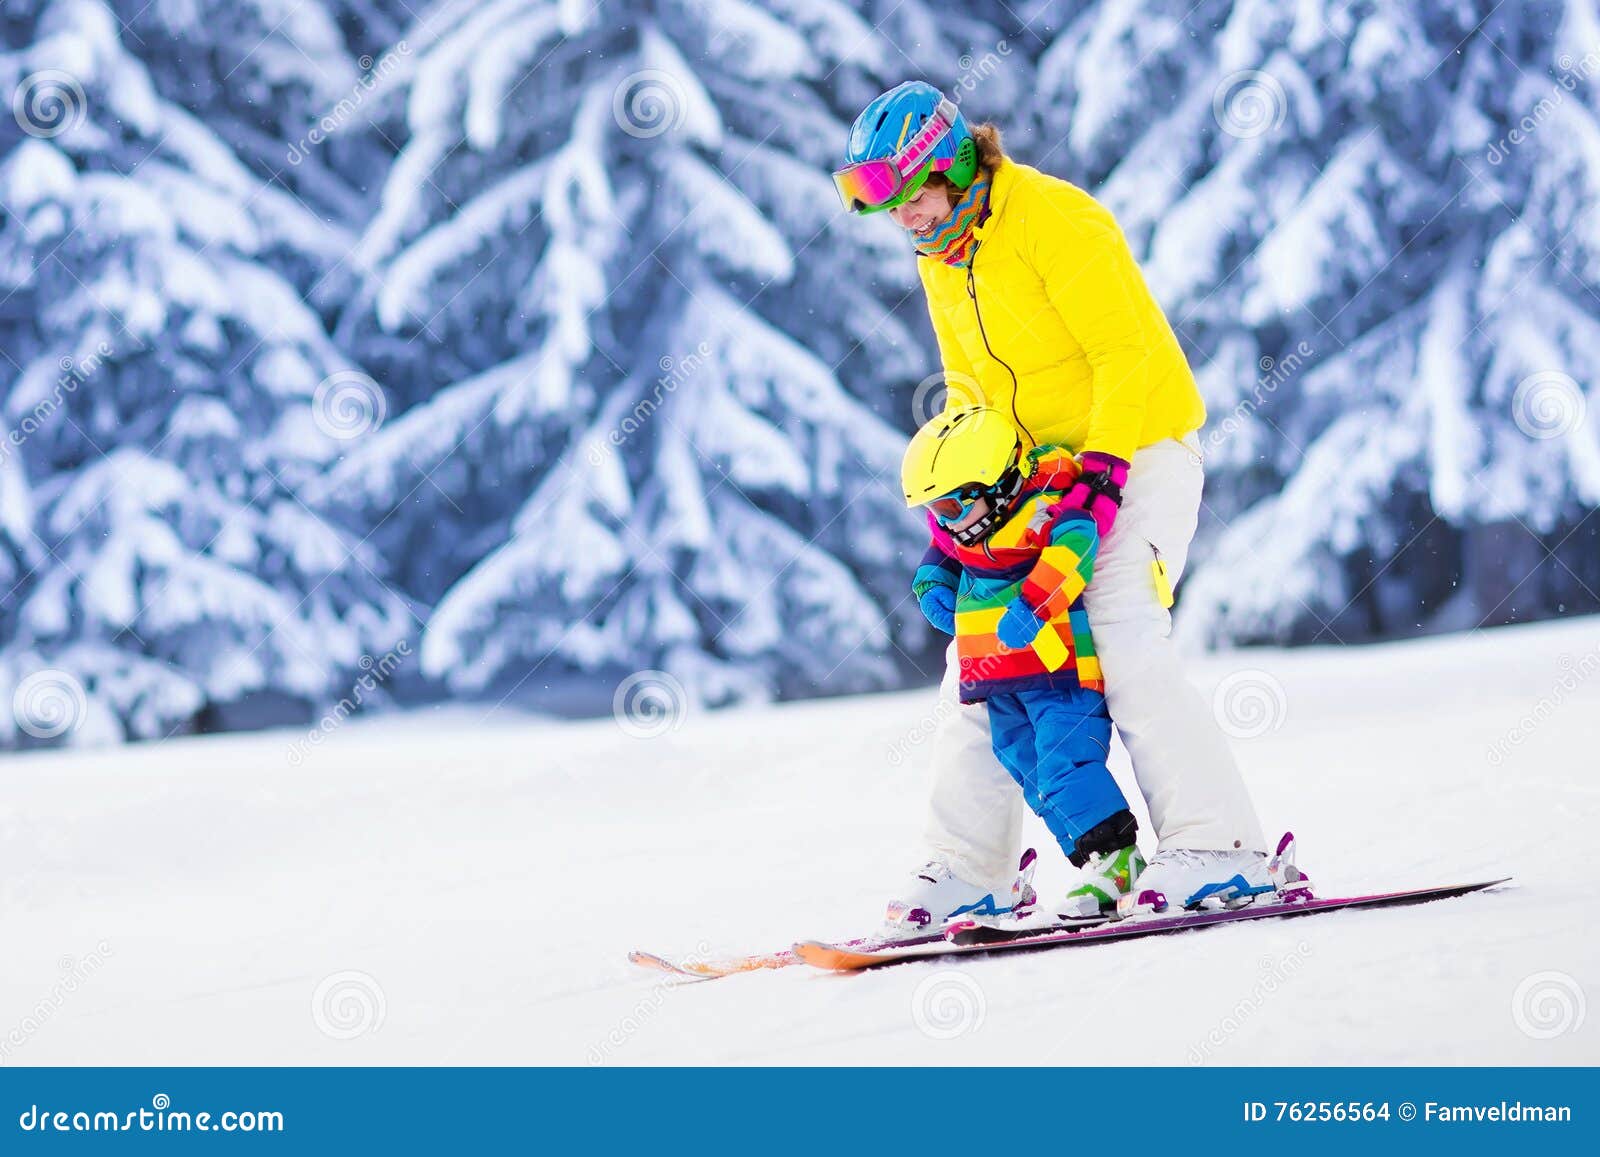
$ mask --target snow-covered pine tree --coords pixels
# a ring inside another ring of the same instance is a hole
[[[393,80],[403,71],[409,47],[398,35],[399,21],[408,11],[399,0],[111,0],[130,53],[151,64],[150,79],[159,96],[184,108],[216,135],[254,179],[253,211],[273,215],[275,206],[292,197],[300,202],[301,214],[275,213],[275,231],[292,236],[294,244],[257,254],[324,312],[346,299],[356,279],[347,262],[396,147],[375,127],[398,96]]]
[[[0,743],[104,741],[247,720],[241,704],[285,699],[294,718],[343,693],[371,659],[395,646],[414,626],[407,608],[379,579],[381,559],[310,511],[298,495],[349,433],[350,367],[291,285],[263,262],[267,252],[315,265],[317,220],[292,197],[259,184],[221,141],[184,109],[161,97],[145,64],[126,50],[115,15],[99,0],[7,5],[0,82],[17,112],[0,129],[0,377],[7,451],[0,475],[6,597],[0,600],[0,695],[14,710],[0,714]]]
[[[1095,190],[1117,213],[1196,363],[1212,414],[1207,434],[1210,515],[1180,619],[1190,635],[1214,642],[1354,640],[1600,608],[1593,511],[1600,502],[1596,416],[1585,405],[1600,352],[1593,326],[1596,268],[1588,254],[1600,174],[1592,72],[1600,38],[1592,0],[1501,6],[1490,1],[1421,7],[1343,0],[1299,4],[1214,0],[1187,14],[1146,0],[1092,5],[1066,26],[1039,63],[1040,137],[1062,142],[1045,166]],[[1520,146],[1505,145],[1525,116],[1540,122]]]
[[[843,3],[498,3],[427,8],[405,35],[412,48],[404,142],[360,255],[374,275],[339,325],[339,338],[412,407],[333,471],[326,492],[401,565],[410,592],[437,605],[425,635],[424,665],[459,693],[585,671],[603,678],[645,666],[665,669],[703,702],[883,686],[896,677],[897,651],[928,639],[904,591],[920,533],[894,490],[911,386],[937,366],[905,241],[888,221],[845,219],[829,182],[855,105],[908,67],[881,35]],[[980,25],[969,17],[951,27],[970,37]],[[950,44],[952,65],[970,47]]]

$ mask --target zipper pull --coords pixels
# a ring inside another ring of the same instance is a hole
[[[1151,544],[1154,557],[1151,567],[1158,600],[1163,609],[1169,609],[1173,606],[1175,599],[1168,571],[1165,563],[1161,556],[1158,548]]]

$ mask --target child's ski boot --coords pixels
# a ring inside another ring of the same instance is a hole
[[[1080,882],[1070,890],[1054,910],[1062,919],[1089,919],[1113,914],[1120,900],[1132,892],[1146,868],[1146,861],[1135,844],[1115,852],[1092,854],[1088,863],[1080,871]]]

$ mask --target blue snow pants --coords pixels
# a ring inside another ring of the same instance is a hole
[[[1041,818],[1070,858],[1080,836],[1129,806],[1107,765],[1112,725],[1104,694],[1090,690],[1041,689],[991,695],[987,700],[994,754],[1021,788],[1026,804]]]

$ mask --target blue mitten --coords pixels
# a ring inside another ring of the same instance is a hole
[[[1013,599],[1008,605],[997,627],[996,633],[1002,644],[1011,649],[1019,650],[1029,648],[1041,629],[1046,625],[1046,620],[1041,617],[1036,610],[1023,599],[1019,597]]]
[[[919,605],[924,615],[933,626],[944,633],[955,635],[955,623],[956,593],[951,587],[942,583],[936,582],[927,585],[918,596]]]

